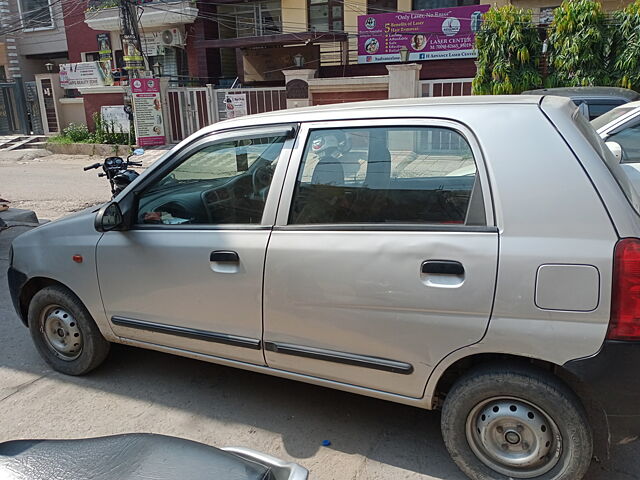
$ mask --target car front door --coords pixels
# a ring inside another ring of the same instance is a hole
[[[486,172],[479,149],[471,132],[457,123],[441,120],[396,119],[304,124],[293,153],[266,259],[264,309],[264,349],[268,366],[361,387],[417,398],[422,397],[428,376],[437,363],[452,351],[480,340],[487,328],[493,300],[497,267],[498,233],[494,226]]]
[[[97,263],[100,288],[106,313],[115,334],[143,345],[159,345],[258,364],[264,364],[261,347],[262,327],[262,284],[265,253],[293,140],[293,127],[279,127],[236,131],[211,135],[186,148],[154,170],[131,195],[136,196],[134,225],[127,231],[106,232],[97,245]]]

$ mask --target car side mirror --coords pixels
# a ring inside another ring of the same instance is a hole
[[[622,146],[618,143],[613,141],[609,141],[604,143],[606,144],[606,145],[613,154],[620,164],[623,160],[623,151]]]
[[[120,208],[117,202],[113,202],[100,209],[95,218],[95,229],[100,232],[106,232],[114,230],[122,230],[124,225],[124,219]]]

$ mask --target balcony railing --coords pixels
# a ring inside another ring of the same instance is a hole
[[[140,2],[140,6],[143,10],[140,20],[142,28],[159,28],[182,24],[193,23],[196,19],[198,12],[195,2],[188,0],[180,0],[176,1],[156,1]],[[120,30],[120,15],[117,6],[118,2],[114,0],[97,0],[90,3],[85,14],[85,23],[94,30],[115,31]]]

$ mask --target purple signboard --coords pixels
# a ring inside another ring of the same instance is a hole
[[[489,10],[490,4],[459,7],[358,16],[358,63],[378,63],[467,58],[475,58],[477,54],[474,45],[476,31],[480,28],[482,15]]]

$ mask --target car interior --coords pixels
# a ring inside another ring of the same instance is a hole
[[[145,190],[140,197],[138,212],[138,224],[255,224],[260,223],[271,181],[280,152],[284,143],[284,137],[273,137],[252,140],[250,144],[245,139],[225,143],[224,148],[205,148],[188,158],[169,174]],[[179,168],[183,178],[178,178]]]
[[[345,168],[349,163],[346,154],[338,158],[331,156],[320,158],[313,169],[310,181],[302,180],[304,166],[301,167],[289,220],[290,224],[360,223],[415,223],[460,224],[465,223],[472,192],[476,183],[475,167],[468,168],[462,175],[415,176],[410,174],[404,177],[392,173],[392,155],[388,147],[389,138],[376,129],[371,129],[368,144],[362,158],[364,178],[346,179]],[[426,162],[436,162],[427,157]],[[309,160],[308,150],[305,157]]]

